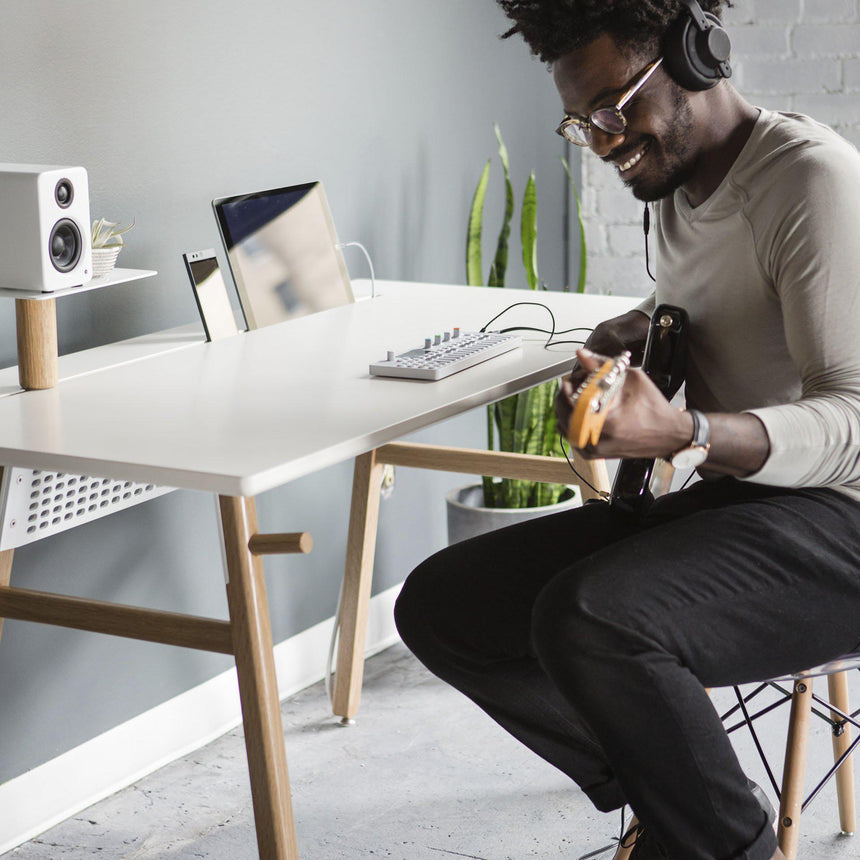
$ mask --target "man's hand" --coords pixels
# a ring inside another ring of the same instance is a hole
[[[634,310],[623,315],[606,321],[598,325],[585,342],[585,349],[598,354],[613,357],[617,356],[626,350],[631,352],[633,364],[641,362],[650,321],[648,316],[641,312]],[[572,408],[570,397],[560,390],[555,407],[558,429],[566,436]],[[590,371],[585,368],[577,356],[570,374],[564,382],[569,382],[570,392],[575,391],[584,380]]]
[[[588,447],[581,452],[586,458],[647,457],[665,457],[689,444],[693,434],[693,423],[690,415],[672,407],[652,381],[639,369],[629,369],[622,387],[608,408],[601,435],[596,445]],[[562,381],[557,402],[557,414],[560,430],[566,436],[576,388],[570,378]],[[585,375],[602,366],[606,358],[586,349],[577,351],[578,361]],[[560,402],[565,404],[565,410],[558,409]]]

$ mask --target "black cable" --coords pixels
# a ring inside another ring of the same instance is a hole
[[[551,309],[546,304],[535,302],[524,301],[514,303],[510,305],[497,314],[479,330],[484,333],[490,325],[497,319],[510,310],[515,307],[529,305],[544,308],[550,315],[552,322],[552,330],[545,346],[549,344],[556,331],[556,322],[555,317]]]
[[[579,340],[561,340],[557,341],[552,341],[547,343],[544,348],[548,348],[552,346],[561,345],[574,344],[578,344],[584,346],[585,341]]]
[[[552,333],[548,330],[536,327],[524,326],[513,326],[498,330],[501,333],[506,333],[514,331],[534,331],[542,333]],[[590,327],[574,327],[564,330],[559,330],[554,333],[559,335],[566,334],[575,331],[583,331],[592,332],[594,329]]]
[[[570,468],[577,477],[582,482],[596,493],[602,498],[607,499],[609,498],[609,494],[604,491],[599,490],[579,473],[574,466],[564,446],[564,436],[559,432],[559,440],[561,449],[567,461]]]
[[[643,217],[643,228],[645,236],[645,246],[646,268],[649,277],[656,283],[656,279],[651,272],[650,267],[649,245],[648,238],[650,230],[650,211],[647,202],[645,205]]]
[[[575,340],[554,341],[553,336],[578,331],[594,332],[592,327],[573,327],[563,330],[556,330],[556,319],[551,309],[543,303],[522,301],[511,304],[493,317],[479,331],[484,333],[493,322],[513,308],[522,305],[529,305],[543,308],[549,313],[552,320],[552,329],[548,330],[536,327],[526,326],[512,326],[498,330],[501,334],[517,331],[532,331],[549,334],[548,338],[543,347],[547,349],[551,346],[573,344],[584,345],[585,341]]]
[[[591,860],[612,850],[617,851],[621,847],[627,848],[631,846],[623,844],[626,835],[625,826],[625,807],[621,807],[621,829],[618,837],[613,837],[612,842],[596,850],[580,856],[577,860]]]
[[[693,470],[682,485],[677,492],[679,492],[686,488],[696,473],[695,470]]]

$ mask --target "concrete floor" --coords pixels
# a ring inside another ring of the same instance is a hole
[[[520,746],[472,704],[427,673],[401,644],[368,661],[362,709],[355,727],[342,728],[330,718],[322,683],[309,688],[282,705],[300,849],[303,860],[336,860],[340,858],[393,858],[399,860],[562,858],[573,860],[606,844],[618,831],[619,816],[598,814],[564,776]],[[61,824],[5,856],[4,860],[78,860],[85,858],[217,858],[243,860],[257,857],[242,733],[238,729]],[[843,860],[860,857],[860,842],[839,835],[834,792],[828,787],[802,820],[801,860]],[[815,725],[809,772],[811,780],[831,755],[826,727]],[[748,740],[738,732],[733,737],[749,775],[765,787],[766,777]],[[768,743],[779,759],[787,713],[783,710],[766,718],[773,726]],[[727,691],[716,692],[718,708],[732,701]],[[860,685],[852,678],[853,701],[860,699]]]

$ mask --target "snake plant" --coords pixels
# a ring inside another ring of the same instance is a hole
[[[557,379],[490,405],[487,411],[488,448],[495,451],[497,435],[499,451],[551,456],[563,456],[555,426],[554,404],[558,386]],[[565,485],[546,484],[520,480],[483,477],[484,506],[492,508],[518,508],[542,506],[557,503],[566,489]],[[515,205],[508,153],[499,129],[495,126],[499,159],[502,165],[505,185],[505,206],[494,257],[486,281],[487,286],[504,288],[508,261],[509,240]],[[482,259],[483,213],[492,160],[487,160],[474,194],[469,215],[466,246],[466,275],[468,285],[484,285]],[[520,208],[520,235],[522,250],[522,260],[529,290],[546,289],[539,281],[537,265],[537,196],[535,175],[533,170],[527,180]],[[585,292],[585,238],[579,199],[576,195],[581,244],[580,270],[577,292]],[[563,161],[571,186],[576,194],[568,165]]]

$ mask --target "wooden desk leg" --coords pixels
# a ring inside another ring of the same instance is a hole
[[[355,459],[353,488],[347,544],[347,554],[339,619],[340,626],[336,670],[333,692],[333,712],[346,722],[354,717],[359,707],[364,665],[364,653],[368,611],[372,579],[381,485],[384,466],[377,462],[376,452],[372,451]]]
[[[261,559],[250,552],[248,545],[250,537],[258,531],[255,503],[251,498],[220,496],[219,503],[229,581],[227,585],[228,604],[239,684],[260,860],[298,860],[298,854],[274,661],[272,634]]]
[[[10,582],[12,565],[14,550],[8,550],[0,552],[0,586],[8,586]],[[0,637],[2,637],[3,619],[4,618],[0,617]],[[2,476],[2,469],[0,469],[0,476]]]

